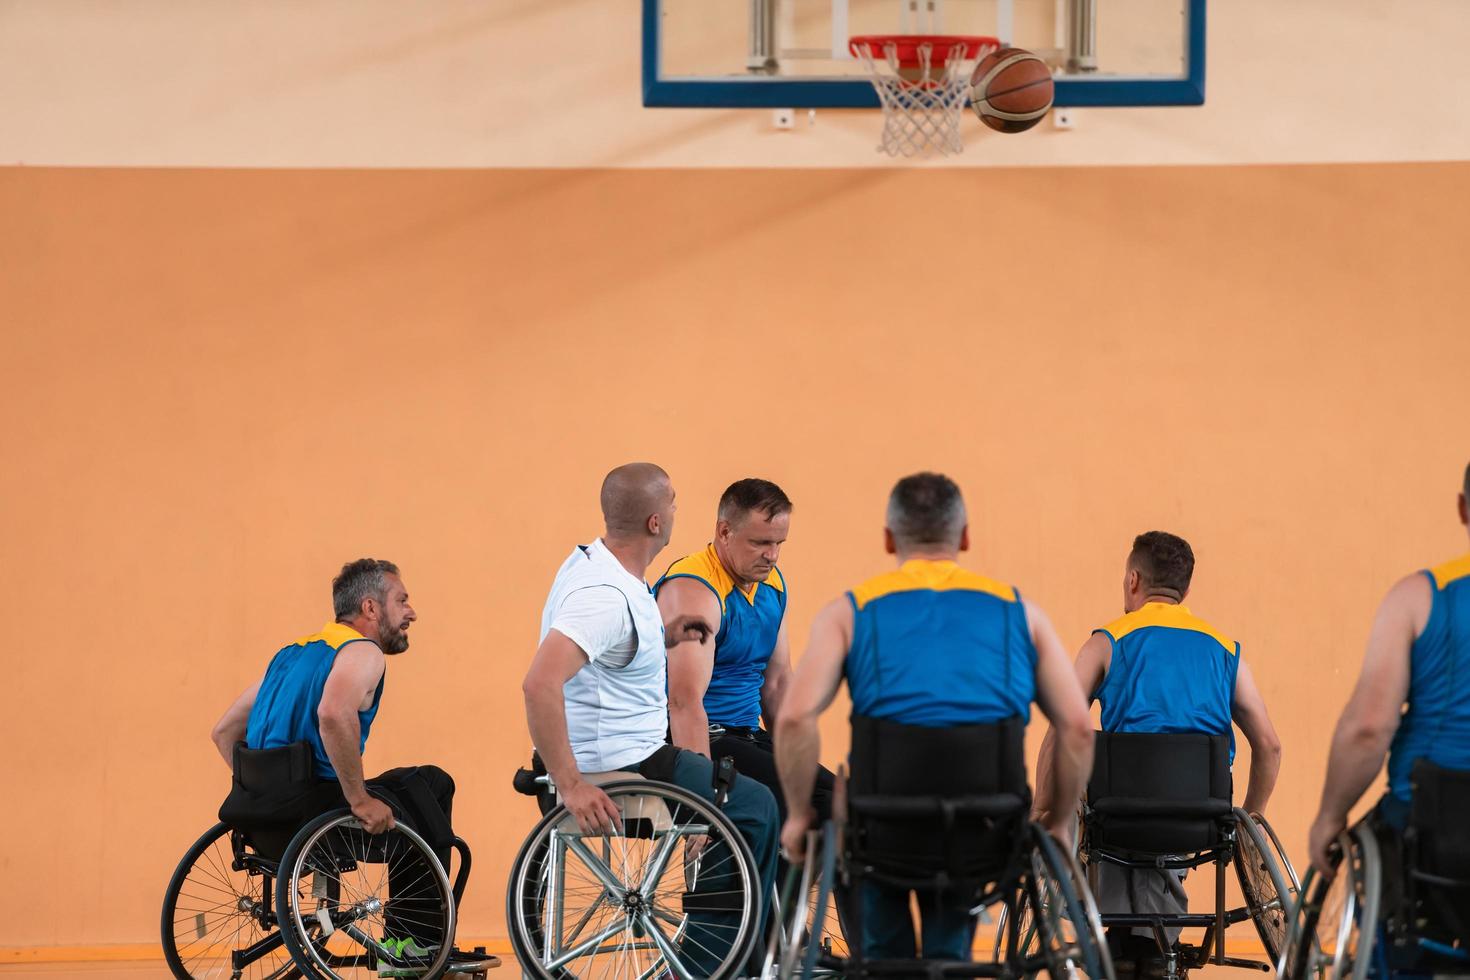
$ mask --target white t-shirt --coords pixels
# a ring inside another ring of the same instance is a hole
[[[566,636],[579,646],[591,661],[613,668],[626,667],[638,649],[637,637],[627,600],[621,591],[610,585],[589,585],[572,592],[565,597],[553,616],[551,627]]]
[[[590,660],[562,687],[569,740],[580,772],[607,772],[646,760],[664,744],[668,725],[666,657],[661,613],[647,583],[626,570],[600,539],[574,549],[559,569],[543,611],[541,639],[553,628],[575,642]]]

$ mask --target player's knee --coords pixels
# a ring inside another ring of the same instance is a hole
[[[453,777],[440,767],[433,765],[423,765],[418,768],[419,774],[436,797],[452,797],[456,789],[456,785]]]
[[[777,827],[779,820],[779,809],[774,795],[770,788],[752,778],[738,779],[737,786],[741,791],[742,798],[740,802],[741,809],[751,815],[751,819],[763,826]]]

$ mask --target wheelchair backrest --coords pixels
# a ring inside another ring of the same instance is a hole
[[[1228,736],[1197,733],[1097,733],[1095,740],[1093,773],[1088,783],[1086,829],[1089,847],[1131,854],[1177,854],[1205,850],[1220,842],[1219,824],[1232,814],[1232,785]]]
[[[930,728],[853,715],[848,797],[849,845],[855,859],[898,877],[944,875],[951,879],[984,880],[1010,864],[1031,802],[1024,763],[1024,725],[1018,717],[993,724]]]
[[[272,794],[311,783],[314,778],[314,761],[312,748],[308,743],[301,741],[279,747],[267,749],[248,749],[243,741],[235,744],[233,755],[233,769],[235,782],[249,793]]]
[[[1415,762],[1411,772],[1412,799],[1409,826],[1414,843],[1412,859],[1415,871],[1440,878],[1470,882],[1470,785],[1470,771],[1445,769],[1424,758]]]

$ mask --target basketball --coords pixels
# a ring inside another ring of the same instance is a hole
[[[1030,129],[1045,116],[1052,106],[1055,88],[1050,70],[1044,61],[1030,52],[1019,48],[1003,47],[980,59],[971,77],[969,104],[982,121],[992,129],[1013,134]]]

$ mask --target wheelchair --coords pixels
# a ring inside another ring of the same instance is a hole
[[[1097,732],[1095,740],[1095,762],[1081,814],[1078,852],[1094,896],[1106,901],[1102,880],[1108,867],[1125,870],[1184,870],[1214,864],[1215,906],[1213,913],[1100,913],[1102,926],[1128,933],[1137,927],[1150,929],[1167,980],[1173,980],[1188,970],[1210,965],[1271,970],[1285,944],[1289,918],[1299,887],[1297,876],[1266,819],[1233,806],[1228,735]],[[1228,926],[1250,918],[1265,949],[1266,961],[1225,956],[1225,933]],[[1226,899],[1226,868],[1233,864],[1245,905],[1229,909]],[[1199,945],[1170,942],[1168,929],[1204,928]]]
[[[312,785],[311,750],[299,743],[277,749],[251,750],[236,746],[234,768],[237,787],[265,792],[284,790],[278,810],[212,826],[188,849],[167,886],[162,907],[161,935],[166,964],[178,980],[220,977],[272,980],[359,980],[386,975],[433,979],[457,968],[451,962],[456,910],[468,878],[472,858],[467,844],[456,836],[451,847],[460,860],[453,884],[430,846],[395,810],[396,828],[379,835],[368,835],[348,809],[336,809],[304,821],[290,803],[291,791]],[[395,924],[427,926],[443,935],[439,948],[425,958],[406,958],[382,942],[392,918]],[[488,958],[467,974],[483,978]],[[399,894],[389,897],[390,882],[402,885]]]
[[[808,879],[818,882],[815,915],[819,921],[829,904],[841,900],[846,906],[843,922],[849,927],[847,955],[836,955],[826,945],[797,942],[808,917],[806,909],[794,906],[781,926],[784,942],[772,946],[777,978],[837,975],[861,980],[872,977],[1030,977],[1044,970],[1057,980],[1078,975],[1114,980],[1112,966],[1091,895],[1075,861],[1049,834],[1028,820],[1030,797],[1024,766],[1024,726],[1018,718],[987,725],[929,728],[855,715],[852,719],[851,778],[834,802],[834,819],[810,835],[805,864],[792,869],[786,890],[797,892]],[[921,900],[960,901],[977,920],[999,906],[1004,920],[991,961],[869,958],[864,952],[864,889],[869,883],[917,892]]]
[[[523,844],[512,865],[506,899],[511,944],[525,975],[536,979],[623,976],[645,980],[660,978],[730,977],[743,973],[758,946],[765,904],[756,863],[742,835],[720,808],[734,778],[733,761],[723,758],[715,771],[716,802],[712,804],[676,785],[624,771],[582,774],[606,793],[623,816],[617,835],[583,834],[569,811],[559,803],[554,783],[535,756],[531,770],[519,769],[513,782],[517,792],[537,798],[543,816]]]
[[[1422,759],[1415,763],[1410,778],[1412,793],[1407,822],[1402,831],[1394,829],[1376,812],[1339,837],[1335,850],[1336,874],[1326,882],[1309,869],[1303,884],[1304,899],[1294,913],[1278,971],[1283,980],[1361,980],[1365,977],[1470,975],[1470,828],[1464,815],[1470,811],[1470,771],[1448,770]]]

